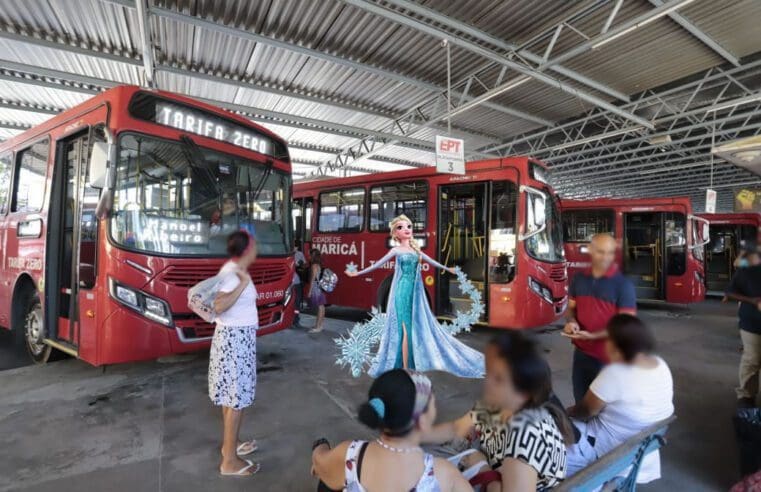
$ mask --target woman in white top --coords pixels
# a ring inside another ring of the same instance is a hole
[[[430,379],[423,374],[402,369],[392,369],[375,379],[369,391],[368,401],[359,408],[359,420],[369,427],[380,431],[380,436],[373,441],[346,441],[331,449],[328,441],[323,438],[314,442],[312,459],[313,473],[321,479],[320,490],[344,490],[348,492],[372,492],[377,491],[456,492],[473,490],[456,468],[447,461],[424,452],[420,446],[421,434],[432,426],[436,416],[435,402]]]
[[[259,464],[239,458],[257,451],[257,441],[239,442],[239,432],[243,410],[254,402],[256,379],[256,330],[258,326],[257,292],[247,270],[257,256],[256,241],[245,231],[235,231],[227,237],[227,251],[232,258],[222,266],[220,273],[228,273],[224,279],[214,303],[217,324],[210,349],[208,382],[210,398],[214,404],[223,407],[223,441],[220,471],[222,475],[248,476],[257,473]]]
[[[642,430],[672,415],[674,410],[673,401],[673,382],[671,373],[665,361],[654,354],[655,340],[650,330],[642,321],[632,315],[618,314],[608,322],[606,348],[610,362],[595,379],[581,402],[568,410],[581,434],[577,443],[568,448],[568,472],[570,476],[594,461]],[[646,456],[643,461],[637,479],[638,483],[647,483],[660,477],[660,459],[657,451]]]

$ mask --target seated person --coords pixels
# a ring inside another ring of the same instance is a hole
[[[599,458],[642,430],[672,415],[674,410],[672,375],[665,361],[653,353],[655,348],[655,340],[650,330],[640,319],[627,314],[618,314],[611,319],[607,327],[606,350],[611,363],[602,369],[579,404],[569,408],[568,412],[581,435],[577,443],[568,448],[568,472],[570,476]],[[637,483],[645,483],[660,478],[660,463],[658,451],[645,455],[638,476]]]
[[[549,367],[538,351],[535,343],[518,332],[498,336],[489,343],[486,350],[486,375],[484,384],[483,401],[477,403],[472,411],[455,421],[437,425],[424,435],[424,442],[441,444],[459,438],[466,439],[476,436],[481,453],[469,456],[467,467],[483,458],[489,464],[484,468],[498,471],[501,475],[501,482],[488,483],[487,491],[517,491],[540,490],[558,485],[566,476],[566,444],[573,442],[571,426],[562,409],[551,403],[551,375]]]
[[[383,374],[375,380],[370,388],[367,402],[361,405],[359,412],[359,420],[372,429],[378,430],[380,434],[374,441],[368,442],[355,440],[342,442],[332,449],[324,438],[315,442],[312,455],[313,471],[321,480],[320,490],[345,490],[350,492],[379,491],[405,491],[414,490],[419,492],[460,491],[473,491],[470,485],[452,464],[424,452],[420,446],[421,434],[429,430],[436,418],[436,408],[431,382],[425,374],[399,369],[394,369]]]

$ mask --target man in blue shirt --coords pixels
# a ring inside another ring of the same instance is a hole
[[[739,368],[739,385],[736,390],[738,407],[754,407],[759,390],[759,371],[761,371],[761,261],[756,245],[748,243],[743,246],[744,256],[748,261],[748,267],[738,268],[731,280],[726,293],[726,297],[740,302],[738,314],[740,333],[743,345],[743,351]]]

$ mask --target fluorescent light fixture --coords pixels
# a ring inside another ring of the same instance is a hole
[[[660,146],[664,145],[669,144],[672,142],[671,136],[667,134],[667,135],[656,136],[651,138],[648,140],[648,144],[652,146]]]
[[[693,163],[670,167],[666,166],[659,168],[642,171],[637,174],[641,175],[649,175],[663,173],[678,170],[688,169],[706,166],[710,164],[710,162],[699,162],[697,163]]]
[[[450,112],[447,116],[451,118],[484,103],[485,102],[503,93],[521,85],[529,81],[532,77],[526,76],[523,77],[487,92],[466,104],[462,105]]]
[[[546,150],[550,151],[561,150],[567,148],[573,147],[587,143],[593,142],[617,136],[641,130],[645,127],[639,126],[631,127],[609,132],[596,135],[551,147]]]
[[[691,3],[696,0],[684,0],[665,8],[656,14],[632,25],[622,30],[600,40],[596,42],[592,45],[592,49],[596,49],[630,32],[653,22],[663,17],[668,15],[677,10]]]

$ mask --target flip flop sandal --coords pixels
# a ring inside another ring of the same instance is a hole
[[[246,456],[251,454],[255,452],[259,449],[257,441],[253,439],[249,441],[243,442],[237,446],[236,450],[237,456]]]
[[[247,464],[246,466],[235,472],[224,472],[220,470],[220,475],[223,476],[246,477],[255,475],[260,469],[260,463],[255,463],[249,460],[244,460]]]

